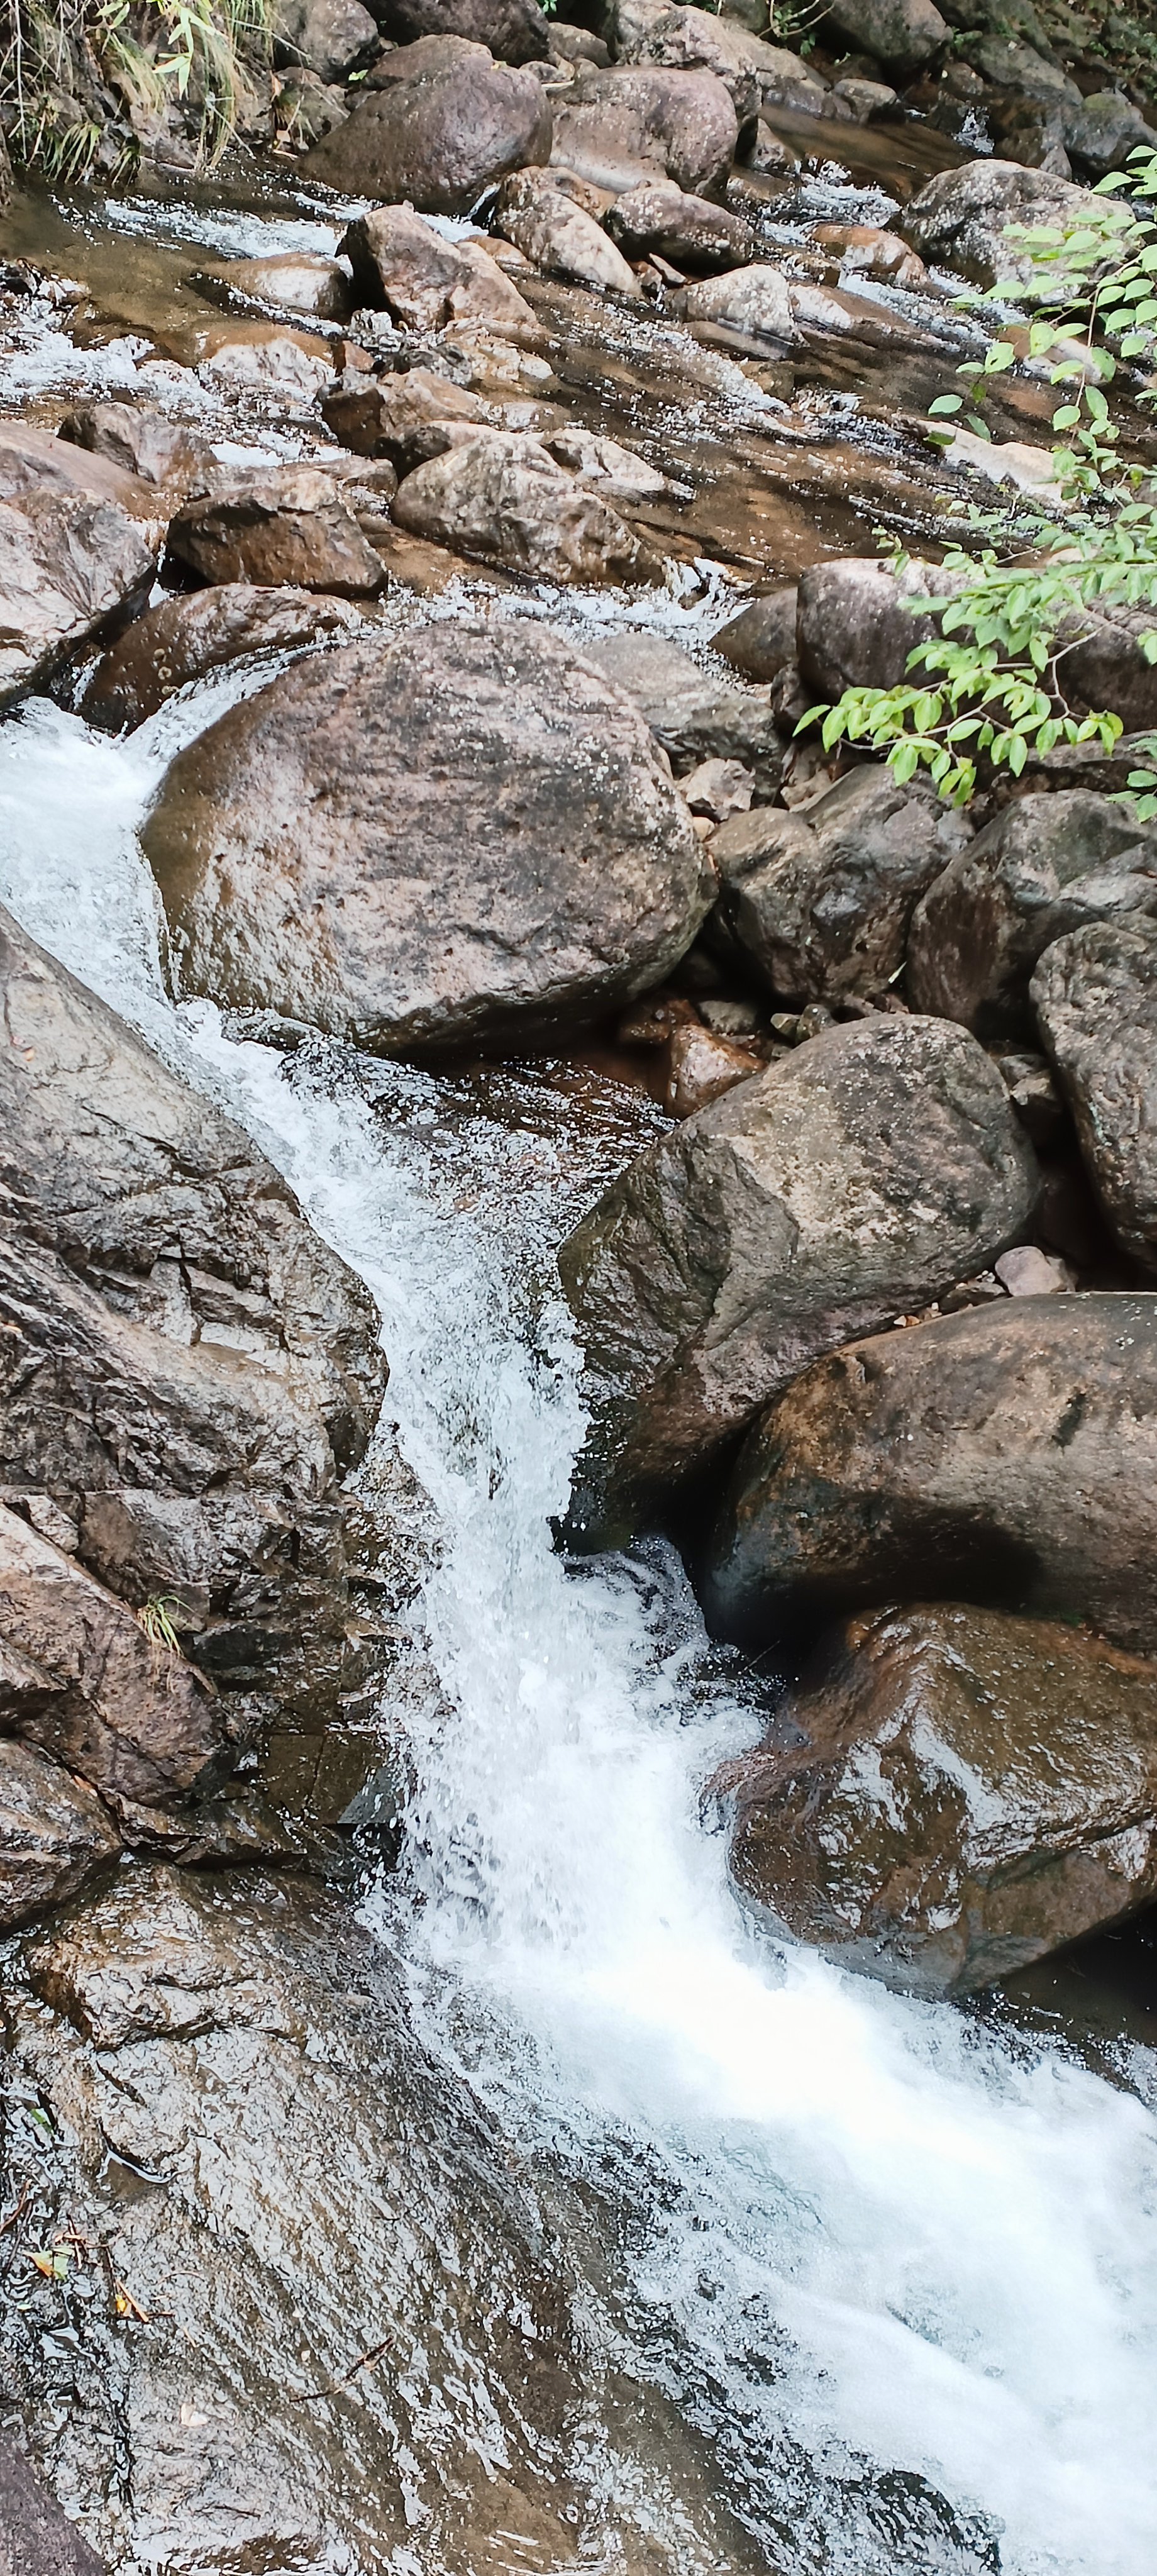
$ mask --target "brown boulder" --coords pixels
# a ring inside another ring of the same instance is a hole
[[[603,167],[630,170],[625,184],[635,184],[647,175],[646,164],[693,194],[721,182],[734,157],[738,136],[737,115],[724,83],[710,71],[634,65],[582,72],[559,114],[552,158],[599,183],[598,170]]]
[[[738,1884],[788,1933],[896,1987],[931,1996],[964,1995],[1016,1973],[1034,1960],[1152,1902],[1157,1893],[1157,1668],[1072,1627],[953,1604],[869,1612],[829,1637],[775,1716],[776,1747],[739,1757],[723,1777],[737,1804],[732,1860]]]
[[[350,602],[301,589],[260,587],[238,582],[171,596],[133,622],[99,663],[83,695],[83,711],[88,722],[116,730],[129,730],[149,719],[170,696],[211,672],[256,653],[282,653],[321,642],[347,638],[361,626],[361,614]]]
[[[1032,981],[1031,996],[1039,1027],[1073,1112],[1084,1162],[1110,1227],[1125,1251],[1149,1270],[1157,1269],[1157,923],[1107,921],[1089,924],[1054,943],[1042,957]]]
[[[917,900],[969,833],[962,818],[918,785],[901,786],[890,771],[871,764],[852,771],[799,813],[763,805],[724,823],[712,840],[712,855],[720,875],[720,917],[777,1000],[798,1006],[816,998],[884,1000],[903,967],[908,926]]]
[[[175,562],[214,587],[242,583],[326,592],[352,599],[373,597],[386,586],[385,566],[359,528],[334,477],[312,466],[290,465],[219,481],[214,492],[189,500],[169,523],[168,550]]]
[[[190,487],[217,470],[210,446],[183,425],[169,420],[161,411],[131,404],[109,402],[80,406],[65,417],[58,434],[62,440],[108,460],[146,485]]]
[[[499,331],[538,331],[531,309],[483,246],[467,241],[448,241],[406,206],[377,208],[354,222],[343,236],[341,249],[351,262],[357,301],[375,309],[384,309],[399,326],[421,332],[439,331],[449,324],[476,321]]]
[[[551,22],[533,0],[377,0],[377,13],[384,32],[405,46],[425,37],[450,35],[486,48],[496,59],[516,66],[548,58]]]
[[[682,269],[711,271],[745,265],[753,256],[755,238],[753,230],[743,217],[679,187],[672,181],[658,181],[625,191],[608,210],[605,229],[631,258],[654,252]]]
[[[784,1643],[829,1616],[885,1598],[957,1595],[1045,1616],[1086,1619],[1119,1646],[1144,1654],[1157,1648],[1157,1296],[1091,1292],[1011,1298],[849,1345],[809,1368],[764,1414],[740,1455],[709,1553],[708,1596],[712,1618],[728,1632]]]
[[[304,67],[316,74],[322,83],[343,82],[358,65],[372,59],[380,44],[376,21],[358,0],[275,0],[272,30],[273,61],[280,70]]]
[[[330,321],[346,322],[354,309],[350,277],[339,260],[297,252],[233,261],[218,284],[231,295]]]
[[[403,476],[449,447],[463,428],[487,425],[487,407],[476,395],[427,368],[415,367],[404,373],[346,381],[322,400],[320,408],[327,427],[343,446],[362,457],[388,459]]]
[[[1031,1037],[1034,1031],[1028,989],[1034,966],[1051,943],[1087,923],[1157,913],[1157,834],[1138,826],[1128,804],[1077,787],[1058,794],[1031,795],[1015,800],[957,854],[929,888],[913,914],[908,950],[907,994],[914,1007],[956,1019],[986,1039]]]
[[[310,151],[308,173],[338,188],[368,194],[395,204],[407,199],[420,213],[467,214],[484,191],[516,168],[548,161],[552,129],[550,104],[535,74],[499,65],[484,46],[437,34],[385,54],[349,117]]]
[[[821,1352],[935,1298],[958,1278],[972,1275],[1027,1230],[1038,1182],[1035,1164],[998,1074],[978,1046],[945,1022],[879,1017],[833,1028],[771,1064],[636,1159],[562,1246],[558,1264],[592,1371],[597,1407],[572,1498],[573,1527],[594,1541],[665,1504],[674,1481],[720,1454],[772,1392],[788,1385]]]
[[[396,524],[418,536],[538,579],[589,584],[647,582],[657,577],[657,561],[590,482],[561,468],[541,440],[529,435],[480,429],[405,477],[392,508]]]
[[[95,1791],[29,1744],[0,1739],[0,1932],[5,1936],[73,1895],[100,1868],[117,1859],[122,1844],[111,1818]],[[4,2460],[0,2452],[0,2576],[14,2562],[6,2552]],[[16,1658],[5,1642],[0,1648],[0,1707],[6,1724],[9,1673]]]
[[[25,441],[8,440],[0,432],[0,703],[48,676],[71,652],[109,632],[144,605],[156,573],[160,528],[141,526],[141,511],[126,502],[147,488],[102,459],[86,457],[60,440],[43,437],[44,454]],[[156,494],[148,493],[149,509],[156,511]]]
[[[496,230],[519,249],[542,273],[557,275],[596,291],[611,291],[636,300],[642,292],[633,270],[597,219],[551,182],[550,173],[519,172],[502,184],[492,219]]]
[[[633,707],[559,636],[519,621],[425,627],[393,646],[361,646],[299,665],[216,724],[174,762],[144,831],[188,987],[248,1007],[277,1009],[390,1054],[513,1040],[611,1007],[658,981],[692,941],[715,886],[686,813]]]

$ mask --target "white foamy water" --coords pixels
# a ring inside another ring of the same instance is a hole
[[[32,931],[239,1116],[286,1171],[321,1230],[365,1276],[381,1305],[391,1363],[390,1410],[446,1530],[446,1550],[426,1589],[424,1638],[442,1693],[413,1738],[420,1776],[406,1886],[376,1908],[389,1939],[402,1920],[417,2015],[435,2047],[461,2056],[513,2141],[584,2181],[601,2216],[605,2325],[624,2371],[650,2378],[711,2446],[722,2488],[771,2568],[843,2575],[1151,2576],[1157,2560],[1157,2128],[1142,2104],[1045,2044],[1014,2044],[944,2008],[911,2003],[752,1934],[728,1890],[723,1843],[698,1823],[699,1787],[721,1756],[757,1732],[752,1695],[733,1660],[711,1655],[678,1567],[661,1549],[570,1570],[550,1542],[581,1424],[576,1357],[550,1282],[549,1246],[654,1115],[608,1096],[604,1129],[528,1073],[442,1080],[321,1050],[293,1060],[228,1040],[210,1008],[170,1009],[157,982],[156,910],[132,828],[164,758],[228,693],[222,685],[116,746],[43,705],[0,729],[0,893]]]

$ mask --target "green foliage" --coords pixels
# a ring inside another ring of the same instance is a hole
[[[1157,195],[1157,154],[1138,152],[1128,173],[1103,182],[1104,218],[1074,227],[1020,229],[1009,240],[1031,263],[1032,323],[1003,326],[980,361],[958,370],[967,392],[942,396],[932,406],[932,438],[949,447],[955,431],[946,424],[963,410],[968,428],[988,438],[983,406],[994,381],[1025,359],[1049,362],[1050,381],[1067,391],[1053,417],[1052,478],[1032,500],[967,514],[974,545],[947,552],[943,590],[904,601],[912,612],[939,617],[940,635],[915,647],[906,665],[917,676],[896,688],[849,689],[835,706],[810,709],[805,725],[822,716],[825,747],[846,739],[882,753],[904,781],[924,767],[947,800],[967,803],[983,773],[1005,765],[1015,775],[1057,745],[1094,741],[1111,751],[1124,727],[1113,709],[1081,714],[1066,693],[1066,659],[1086,637],[1092,609],[1157,609],[1157,481],[1148,467],[1124,456],[1108,389],[1120,384],[1121,368],[1157,365],[1157,228],[1145,208]],[[1157,814],[1157,771],[1129,774],[1142,820]],[[1157,627],[1140,632],[1140,650],[1157,662]],[[1010,280],[993,291],[1012,300],[1024,291]],[[1140,391],[1142,403],[1157,404],[1157,383]],[[890,565],[901,572],[908,558],[893,550]],[[1141,754],[1157,763],[1157,738]],[[1130,204],[1115,202],[1127,187]]]
[[[0,15],[0,111],[13,157],[63,185],[83,184],[100,167],[102,178],[115,183],[131,173],[139,156],[136,127],[162,121],[172,100],[185,101],[203,167],[215,164],[236,128],[244,85],[243,62],[269,62],[273,0],[14,0]],[[118,108],[128,122],[118,128]]]

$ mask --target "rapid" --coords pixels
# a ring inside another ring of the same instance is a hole
[[[404,1721],[412,1776],[402,1870],[366,1887],[365,1914],[407,1979],[419,2034],[471,2084],[572,2221],[569,2255],[585,2283],[591,2344],[708,2448],[719,2495],[751,2556],[727,2561],[688,2530],[683,2562],[855,2576],[942,2570],[949,2576],[1149,2576],[1157,2558],[1153,2393],[1157,2380],[1157,2124],[1141,2052],[1109,2082],[1063,2044],[985,2017],[905,2000],[767,1937],[740,1910],[701,1790],[720,1759],[757,1735],[771,1677],[710,1645],[677,1558],[662,1546],[569,1566],[552,1538],[583,1427],[581,1364],[553,1283],[553,1246],[614,1172],[663,1122],[651,1105],[596,1074],[522,1065],[437,1076],[310,1040],[291,1053],[237,1034],[211,1006],[167,1000],[156,901],[134,832],[168,758],[237,694],[234,678],[189,694],[121,744],[42,699],[0,731],[0,896],[32,933],[253,1134],[378,1301],[391,1371],[387,1408],[439,1526],[422,1593]],[[656,2467],[654,2493],[634,2499],[640,2529],[670,2521]]]

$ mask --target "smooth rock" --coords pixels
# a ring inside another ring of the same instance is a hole
[[[8,2433],[0,2431],[0,2576],[105,2576],[101,2564],[76,2527],[34,2475],[31,2466]],[[0,156],[0,204],[4,199],[3,179],[7,166],[6,154]]]
[[[731,1861],[740,1886],[784,1930],[892,1986],[931,1997],[968,1994],[992,1985],[1058,1948],[1151,1903],[1157,1891],[1157,1667],[1070,1627],[954,1604],[886,1609],[850,1621],[828,1638],[776,1715],[780,1745],[739,1757],[724,1774],[737,1808]]]
[[[0,1293],[0,1482],[8,1502],[67,1540],[87,1569],[134,1608],[162,1602],[188,1653],[222,1688],[222,1721],[243,1731],[267,1706],[315,1703],[336,1717],[343,1675],[364,1652],[351,1623],[346,1509],[337,1478],[364,1454],[386,1378],[374,1311],[364,1287],[311,1231],[286,1184],[238,1127],[168,1070],[133,1031],[0,913],[0,981],[8,1043],[0,1056],[0,1224],[5,1238]]]
[[[415,367],[404,373],[344,383],[322,399],[320,407],[326,425],[342,445],[361,457],[389,459],[401,477],[453,444],[461,429],[488,425],[488,408],[474,393],[427,368]]]
[[[633,270],[598,221],[551,182],[549,173],[518,172],[502,184],[492,218],[496,230],[545,274],[557,275],[597,291],[612,291],[634,301],[642,292]]]
[[[408,207],[377,208],[350,225],[339,246],[352,265],[357,301],[388,313],[399,326],[420,332],[436,332],[454,323],[477,321],[497,330],[537,329],[532,309],[486,251],[478,243],[448,240]]]
[[[994,1265],[994,1275],[1010,1296],[1031,1296],[1069,1291],[1076,1285],[1074,1275],[1066,1263],[1057,1256],[1045,1253],[1037,1245],[1020,1245],[999,1257]]]
[[[753,228],[744,218],[666,180],[625,191],[608,210],[605,229],[628,256],[640,257],[653,252],[682,269],[712,271],[742,266],[752,259],[755,240]]]
[[[1125,1251],[1149,1270],[1157,1269],[1157,922],[1090,921],[1046,949],[1032,978],[1031,999],[1039,1027],[1073,1113],[1084,1162],[1111,1230]]]
[[[322,320],[347,322],[354,308],[349,274],[338,260],[301,253],[292,253],[232,262],[223,283],[236,294],[266,305],[284,308]]]
[[[346,121],[314,147],[307,158],[308,173],[337,188],[365,194],[396,204],[406,199],[421,213],[468,214],[484,191],[515,169],[549,159],[552,130],[550,103],[533,72],[497,64],[485,47],[450,36],[428,36],[384,56]]]
[[[1017,798],[957,854],[929,889],[914,912],[908,946],[907,993],[913,1007],[958,1020],[984,1038],[1033,1036],[1028,980],[1046,948],[1082,924],[1157,913],[1157,834],[1137,825],[1129,807],[1085,789]]]
[[[762,1058],[701,1026],[687,1025],[673,1030],[668,1049],[668,1076],[663,1103],[674,1118],[682,1120],[698,1112],[743,1081],[763,1071]]]
[[[657,564],[639,539],[589,482],[564,471],[540,440],[525,434],[481,430],[405,477],[392,508],[396,523],[414,534],[538,579],[587,583],[644,583],[656,577]]]
[[[512,1040],[612,1007],[662,979],[693,939],[715,888],[687,814],[635,708],[560,637],[517,620],[427,627],[390,646],[358,647],[300,665],[218,722],[173,763],[143,837],[162,888],[187,987],[248,1008],[272,1008],[391,1054]]]
[[[810,1000],[857,997],[882,1002],[903,968],[909,923],[917,900],[969,835],[961,816],[916,785],[901,786],[890,771],[870,764],[851,772],[800,812],[761,806],[722,825],[711,845],[720,876],[720,914],[740,948],[777,1000],[800,1007]]]
[[[70,652],[111,632],[144,605],[156,572],[158,541],[120,501],[95,495],[69,468],[0,441],[0,705],[49,675]],[[65,460],[81,453],[57,439],[44,441]],[[93,457],[85,462],[98,466],[115,482],[117,469]]]
[[[1026,1232],[1038,1184],[1035,1164],[998,1074],[978,1046],[946,1023],[881,1016],[833,1028],[786,1056],[636,1159],[563,1245],[558,1262],[596,1387],[593,1426],[571,1496],[574,1533],[595,1545],[668,1500],[674,1480],[717,1455],[775,1390],[786,1386],[817,1354],[928,1301]]]
[[[583,73],[560,113],[553,156],[594,179],[600,149],[610,161],[616,153],[621,163],[651,164],[692,194],[721,182],[735,154],[739,124],[726,86],[710,71],[629,65]],[[618,185],[633,185],[645,173],[637,168]]]
[[[796,655],[797,585],[785,585],[755,598],[712,637],[712,647],[746,677],[757,683],[769,684]]]
[[[1089,221],[1104,224],[1107,202],[1053,174],[993,158],[979,159],[937,174],[913,197],[897,224],[927,264],[951,269],[983,287],[1007,280],[1028,286],[1032,273],[1029,256],[1008,241],[1009,228],[1054,225],[1072,228]]]
[[[857,123],[866,124],[878,117],[887,115],[899,105],[896,91],[886,84],[862,78],[836,80],[831,93],[832,100]]]
[[[272,28],[273,61],[280,70],[307,67],[325,84],[342,82],[361,64],[372,59],[380,44],[378,26],[360,0],[276,0]]]
[[[214,587],[241,583],[328,592],[350,599],[373,597],[386,586],[384,564],[362,534],[333,476],[309,465],[291,465],[220,481],[214,493],[188,501],[170,523],[167,549],[176,562]]]
[[[496,59],[516,66],[549,58],[552,22],[532,0],[378,0],[378,12],[384,32],[404,46],[423,38],[449,35],[486,47]]]
[[[148,485],[189,487],[215,470],[211,447],[182,424],[169,420],[161,411],[131,404],[110,402],[82,405],[66,416],[57,435],[64,441],[108,460]]]
[[[823,703],[834,703],[848,687],[893,687],[920,675],[908,672],[909,658],[918,648],[941,637],[941,621],[937,612],[916,612],[909,603],[925,597],[950,597],[955,584],[940,566],[917,560],[908,562],[898,575],[877,560],[851,557],[807,567],[799,581],[797,599],[797,639],[799,666],[805,686]]]
[[[751,689],[726,688],[702,670],[683,649],[666,638],[643,629],[626,629],[588,645],[588,657],[635,701],[678,775],[694,769],[706,758],[734,759],[763,774],[765,787],[775,785],[783,754],[766,696]]]
[[[862,275],[878,278],[891,285],[923,293],[935,292],[923,263],[898,234],[873,225],[817,224],[810,237],[823,251],[830,252],[842,278]]]
[[[931,0],[830,0],[829,13],[833,23],[852,45],[900,73],[914,73],[950,42],[951,30]]]
[[[136,620],[97,665],[84,693],[83,710],[87,721],[115,730],[129,730],[146,721],[170,696],[216,669],[256,653],[284,653],[318,643],[347,639],[361,627],[361,612],[349,601],[301,589],[260,587],[251,583],[234,583],[171,596]]]
[[[826,1618],[888,1599],[955,1596],[1051,1618],[1085,1620],[1129,1652],[1150,1653],[1157,1642],[1157,1296],[1093,1291],[1078,1295],[1007,1299],[853,1344],[816,1363],[767,1409],[740,1454],[710,1549],[706,1588],[711,1618],[728,1633],[787,1648]]]
[[[0,1930],[5,1936],[71,1897],[100,1868],[117,1859],[122,1844],[111,1817],[94,1790],[31,1745],[10,1740],[0,1737]],[[0,2572],[15,2564],[7,2547],[5,2462],[0,2452]],[[7,1721],[9,1667],[15,1660],[6,1640],[0,1651],[0,1705]]]

